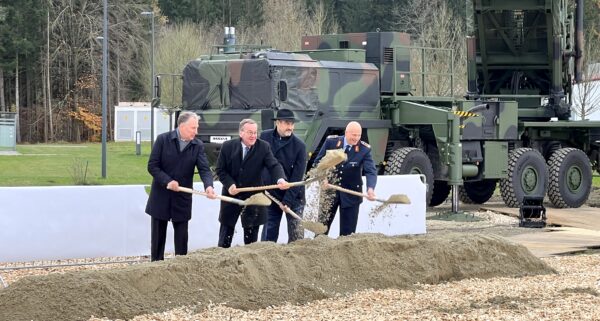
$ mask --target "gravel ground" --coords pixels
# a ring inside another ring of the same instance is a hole
[[[296,305],[288,303],[256,310],[241,310],[218,304],[210,304],[206,307],[187,306],[159,313],[133,317],[133,321],[242,320],[537,320],[600,320],[600,254],[542,258],[543,261],[559,273],[515,278],[503,277],[487,279],[474,278],[436,284],[418,284],[409,289],[362,290],[349,293],[341,293],[335,297]],[[518,219],[490,212],[476,212],[467,207],[467,215],[459,219],[479,218],[479,221],[455,221],[456,217],[444,217],[443,208],[428,213],[427,230],[430,235],[444,234],[449,232],[494,234],[508,236],[537,230],[518,228]],[[128,263],[106,264],[107,259],[103,259],[102,264],[93,264],[95,260],[85,260],[82,266],[1,270],[16,265],[0,264],[0,277],[9,285],[22,278],[37,275],[57,274],[72,271],[109,269],[146,262],[147,258],[115,258],[116,261],[129,261]],[[61,264],[78,262],[61,261],[57,262],[44,262],[44,264]],[[89,321],[105,321],[111,319],[91,317]]]
[[[197,311],[192,307],[175,309],[166,312],[135,317],[133,321],[251,320],[430,320],[600,320],[600,255],[584,255],[578,256],[545,258],[544,261],[559,272],[558,274],[516,278],[470,279],[433,285],[421,284],[410,290],[387,289],[383,290],[365,290],[331,299],[314,301],[303,305],[281,305],[253,311],[245,311],[229,308],[222,305],[212,305],[202,311]],[[109,319],[92,318],[88,321],[104,321]]]

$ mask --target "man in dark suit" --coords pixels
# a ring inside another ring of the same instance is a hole
[[[353,121],[347,125],[344,136],[333,135],[328,137],[319,152],[314,162],[315,166],[325,154],[326,150],[343,148],[347,156],[347,161],[336,166],[335,172],[335,176],[340,179],[339,183],[342,187],[363,193],[362,192],[362,175],[365,174],[367,183],[367,192],[369,200],[374,200],[376,196],[374,192],[377,180],[377,174],[375,166],[371,156],[371,149],[368,144],[360,140],[362,131],[361,125],[357,122]],[[356,230],[359,211],[359,207],[362,202],[362,197],[352,195],[338,191],[332,197],[330,206],[321,211],[320,221],[324,223],[327,227],[325,234],[328,234],[336,212],[339,206],[340,214],[340,236],[353,234]]]
[[[148,172],[152,175],[153,179],[150,193],[145,212],[151,216],[151,261],[163,260],[168,221],[172,221],[174,232],[175,255],[187,255],[188,233],[188,222],[191,218],[192,202],[192,195],[178,192],[180,186],[192,188],[193,184],[194,169],[197,168],[205,190],[212,199],[214,196],[212,173],[209,167],[203,144],[200,140],[195,138],[198,130],[198,116],[192,112],[182,112],[177,119],[178,128],[170,132],[164,133],[158,136],[152,149],[148,164]]]
[[[275,121],[275,129],[266,130],[261,133],[260,138],[269,144],[274,155],[282,166],[285,174],[291,182],[302,181],[306,168],[306,148],[304,143],[297,137],[293,134],[295,118],[293,112],[288,109],[280,109],[274,119]],[[282,201],[283,205],[291,209],[297,214],[301,216],[305,205],[305,190],[304,186],[297,186],[289,189],[285,191],[277,190],[272,191],[273,196]],[[274,203],[268,207],[267,221],[263,229],[261,240],[268,241],[277,242],[281,220],[284,209]],[[300,221],[290,215],[287,215],[288,243],[303,238],[303,231],[300,226]],[[268,171],[263,171],[263,178],[267,184],[275,184],[275,178],[271,177]]]
[[[223,143],[216,165],[216,172],[223,186],[222,194],[226,196],[235,196],[240,199],[245,200],[254,193],[248,192],[238,193],[237,188],[260,186],[264,185],[262,178],[262,169],[267,169],[283,190],[289,188],[282,167],[272,153],[268,143],[258,139],[257,124],[254,120],[245,119],[240,122],[239,133],[240,137]],[[239,205],[221,201],[219,220],[221,224],[219,234],[218,247],[230,248],[236,223],[241,213],[241,220],[244,231],[244,243],[249,244],[257,241],[259,227],[266,222],[267,213],[264,207],[258,206],[247,206],[243,208]]]

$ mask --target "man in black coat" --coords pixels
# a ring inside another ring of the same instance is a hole
[[[239,129],[240,138],[233,139],[223,143],[216,165],[216,172],[223,186],[222,194],[226,196],[235,196],[240,199],[245,200],[254,193],[248,192],[238,193],[237,188],[260,186],[265,185],[262,179],[262,170],[266,169],[276,178],[281,190],[289,188],[282,167],[272,153],[268,143],[258,139],[257,124],[254,120],[245,119],[240,122]],[[241,220],[244,231],[244,243],[249,244],[257,241],[259,227],[266,222],[266,210],[260,206],[247,206],[243,208],[237,204],[221,201],[219,220],[221,224],[219,234],[218,247],[230,248],[236,223],[241,213]]]
[[[198,130],[198,116],[192,112],[182,112],[178,118],[178,128],[170,132],[164,133],[158,136],[152,149],[148,163],[148,171],[153,178],[150,194],[146,207],[146,213],[151,216],[151,261],[163,260],[168,221],[172,221],[174,232],[175,255],[187,255],[188,233],[188,222],[191,218],[192,202],[192,195],[178,192],[180,186],[193,188],[194,169],[197,168],[205,190],[210,198],[214,198],[212,173],[209,167],[203,144],[200,140],[195,138]]]
[[[306,169],[306,148],[304,143],[297,137],[293,134],[295,118],[293,112],[288,109],[280,109],[274,119],[276,124],[275,129],[266,130],[261,133],[260,138],[269,144],[274,155],[282,166],[285,174],[289,181],[296,182],[302,180]],[[273,196],[282,201],[285,207],[292,209],[295,213],[301,216],[305,205],[305,186],[300,186],[291,188],[285,191],[277,190],[272,191]],[[274,203],[268,207],[267,220],[262,232],[261,241],[268,241],[277,242],[281,220],[284,209]],[[303,238],[303,231],[300,226],[300,221],[288,214],[286,217],[288,234],[288,243]],[[267,171],[263,171],[263,178],[267,184],[273,184],[277,181]]]
[[[353,121],[347,125],[344,136],[333,135],[328,137],[319,152],[314,162],[315,166],[325,154],[326,150],[343,148],[347,156],[347,160],[336,167],[335,171],[336,177],[340,179],[339,183],[342,187],[362,193],[362,175],[365,174],[367,183],[367,192],[369,200],[374,200],[376,196],[374,192],[377,180],[377,174],[375,166],[371,156],[371,149],[368,144],[360,140],[362,131],[361,125],[357,122]],[[327,227],[325,234],[328,234],[336,213],[338,206],[340,210],[340,236],[353,234],[356,230],[360,204],[363,202],[361,197],[338,191],[337,190],[331,200],[331,206],[322,211],[320,219]]]

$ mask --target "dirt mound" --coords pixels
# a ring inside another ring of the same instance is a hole
[[[487,278],[501,276],[518,276],[553,273],[553,269],[529,253],[527,249],[497,236],[453,234],[434,236],[390,237],[371,234],[362,234],[333,240],[326,237],[302,240],[288,245],[261,243],[228,249],[211,248],[163,262],[148,263],[114,270],[89,271],[25,278],[0,291],[0,320],[86,320],[91,316],[115,318],[130,318],[137,315],[168,310],[180,306],[196,306],[202,309],[210,303],[222,303],[238,309],[255,309],[289,302],[297,304],[363,289],[406,288],[418,283],[435,283],[466,278]]]

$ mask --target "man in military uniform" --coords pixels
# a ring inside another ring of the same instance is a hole
[[[333,135],[328,137],[319,152],[315,160],[315,167],[328,150],[333,149],[343,149],[347,155],[347,160],[336,167],[335,170],[336,177],[340,179],[339,183],[342,187],[362,193],[362,175],[365,174],[366,178],[368,200],[375,200],[375,194],[374,190],[377,182],[377,172],[371,156],[371,150],[370,145],[360,140],[362,131],[361,125],[357,122],[353,121],[347,125],[344,136]],[[330,206],[321,211],[320,221],[327,225],[327,235],[339,206],[340,214],[340,236],[353,234],[356,229],[359,211],[359,207],[363,198],[338,191],[336,191],[331,201]]]

